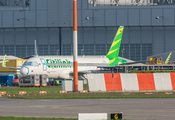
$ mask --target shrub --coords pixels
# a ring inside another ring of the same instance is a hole
[[[166,73],[175,72],[175,70],[150,70],[146,71],[142,70],[142,71],[137,70],[133,70],[128,73]]]

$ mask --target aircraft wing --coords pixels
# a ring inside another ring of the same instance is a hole
[[[2,67],[11,69],[15,69],[20,70],[20,68],[12,67],[7,67],[6,64],[6,59],[7,55],[5,55],[2,65]]]
[[[81,76],[85,74],[93,73],[95,71],[86,70],[84,71],[78,71],[78,76],[81,75]],[[72,70],[69,74],[72,76],[73,76],[73,72]]]
[[[125,63],[117,65],[117,66],[128,65],[136,64],[141,63],[150,62],[148,61],[140,61],[136,62],[133,62]],[[97,66],[97,68],[102,68],[111,69],[111,68],[115,69],[117,67],[115,66],[104,66],[100,67],[102,66]]]
[[[148,61],[140,61],[136,62],[132,62],[120,64],[118,65],[129,65],[141,63],[150,62]]]

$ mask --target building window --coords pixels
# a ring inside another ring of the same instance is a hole
[[[121,44],[120,49],[119,56],[125,58],[130,59],[135,61],[146,60],[146,57],[152,55],[152,44]],[[107,48],[108,49],[110,49],[111,44],[110,46],[108,43]]]
[[[0,45],[0,55],[3,55],[3,45]]]
[[[152,44],[142,44],[142,60],[146,60],[147,58],[147,56],[151,56],[152,54]]]
[[[88,44],[84,45],[84,54],[87,55],[94,55],[94,44]]]
[[[58,45],[50,45],[50,55],[60,55],[60,51]]]
[[[38,54],[41,55],[48,55],[48,45],[39,45],[38,48]]]
[[[95,47],[95,55],[106,55],[106,45],[104,44],[96,44]]]
[[[140,44],[130,44],[130,59],[136,61],[140,61],[141,59],[141,53]]]
[[[8,55],[13,55],[14,57],[15,54],[14,45],[5,45],[4,48],[5,51],[3,52]]]
[[[35,55],[34,54],[34,45],[27,45],[27,56]]]
[[[16,48],[16,56],[22,58],[26,57],[26,46],[24,45],[17,45]]]
[[[78,55],[82,55],[80,56],[84,55],[84,49],[82,44],[80,45],[78,45]]]
[[[125,58],[129,59],[129,44],[121,44],[119,54],[119,56]]]
[[[62,45],[62,55],[72,55],[73,54],[72,49],[72,45],[70,44],[68,45]]]
[[[111,46],[111,44],[107,44],[107,50],[106,55],[109,51]]]

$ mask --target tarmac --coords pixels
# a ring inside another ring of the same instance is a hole
[[[151,119],[163,120],[167,119],[170,120],[174,120],[175,118],[175,98],[149,98],[125,99],[13,99],[5,97],[1,97],[0,100],[0,116],[9,116],[36,117],[46,117],[67,118],[77,118],[77,114],[80,113],[116,113],[123,112],[123,119],[135,119],[144,120]]]

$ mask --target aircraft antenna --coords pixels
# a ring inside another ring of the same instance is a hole
[[[34,40],[35,50],[35,55],[38,56],[37,51],[37,45],[36,40]]]

